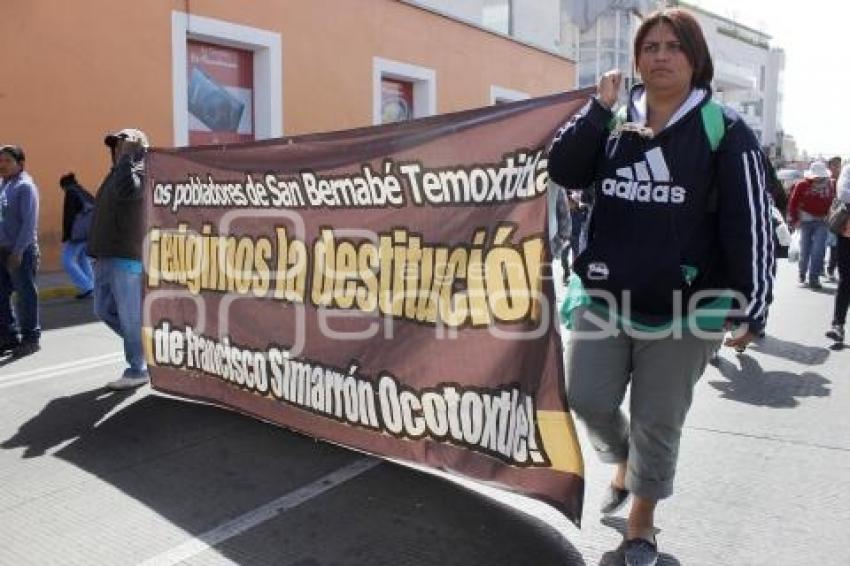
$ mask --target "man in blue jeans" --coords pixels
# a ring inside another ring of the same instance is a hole
[[[94,214],[88,240],[88,254],[95,258],[94,275],[94,313],[123,339],[125,356],[128,366],[120,378],[107,384],[110,389],[129,389],[143,385],[150,380],[142,343],[142,246],[144,235],[143,217],[144,155],[149,145],[147,137],[141,130],[125,129],[106,136],[104,142],[110,150],[113,165],[100,187],[96,197]]]
[[[804,173],[804,179],[795,184],[791,192],[788,208],[789,222],[792,227],[800,230],[799,282],[806,285],[806,278],[808,273],[808,286],[813,289],[821,289],[820,277],[823,270],[828,231],[826,221],[835,193],[830,172],[825,163],[821,161],[813,161]]]
[[[35,280],[39,262],[39,250],[37,242],[37,227],[39,204],[38,189],[30,175],[25,170],[25,152],[18,146],[7,145],[0,147],[0,242],[0,357],[10,353],[15,357],[23,357],[34,353],[40,349],[39,343],[41,331],[39,323],[38,296]],[[17,296],[16,309],[12,310],[11,297],[13,290]]]

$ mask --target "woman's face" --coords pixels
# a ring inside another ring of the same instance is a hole
[[[687,58],[680,42],[670,26],[665,23],[660,23],[651,28],[643,40],[637,60],[637,66],[647,90],[665,91],[677,93],[689,91],[693,74],[693,68]]]

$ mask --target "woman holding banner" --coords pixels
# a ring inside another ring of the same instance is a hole
[[[766,160],[752,131],[737,114],[711,101],[712,61],[702,31],[693,16],[680,9],[666,9],[645,18],[634,39],[635,64],[644,82],[632,88],[626,109],[614,114],[623,75],[617,70],[604,74],[591,101],[557,133],[549,155],[549,171],[553,181],[569,188],[594,187],[596,201],[589,225],[587,246],[575,262],[564,321],[572,330],[567,351],[567,395],[570,406],[587,427],[591,442],[602,460],[617,466],[601,512],[614,513],[633,495],[624,548],[627,565],[654,565],[658,559],[654,513],[658,500],[671,496],[682,428],[696,383],[727,328],[737,329],[726,345],[744,348],[764,326],[772,291],[773,246],[769,203],[764,176]],[[630,383],[630,422],[619,407]]]

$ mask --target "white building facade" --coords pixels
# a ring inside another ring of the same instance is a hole
[[[753,130],[769,157],[774,158],[788,158],[782,155],[783,146],[781,121],[783,93],[784,50],[770,47],[770,36],[765,33],[683,2],[675,3],[690,11],[696,16],[705,34],[713,59],[715,70],[713,87],[715,92],[715,98],[735,109]]]
[[[570,25],[568,14],[564,11],[569,0],[401,0],[512,38],[520,42],[575,60],[576,56],[571,38],[565,38],[563,30]]]
[[[579,88],[595,85],[602,73],[614,68],[625,71],[627,88],[640,78],[635,76],[632,40],[643,16],[662,6],[679,6],[693,13],[704,31],[713,59],[715,70],[713,86],[715,98],[735,109],[753,130],[769,156],[774,159],[793,160],[797,156],[787,154],[794,146],[784,141],[782,118],[784,51],[770,46],[770,35],[690,4],[674,0],[512,0],[405,0],[409,3],[453,17],[578,62],[576,84]],[[588,12],[593,16],[589,19],[576,21],[577,14],[587,17]],[[494,101],[510,100],[510,92],[502,98],[494,97]],[[603,10],[605,5],[617,7]]]

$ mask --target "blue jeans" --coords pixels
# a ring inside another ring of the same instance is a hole
[[[827,236],[828,230],[826,223],[822,220],[809,220],[800,222],[801,238],[800,247],[799,272],[801,279],[805,276],[808,270],[809,282],[817,281],[823,271]]]
[[[0,342],[15,342],[21,340],[28,342],[39,342],[41,331],[39,322],[38,293],[36,285],[36,275],[40,259],[40,253],[37,244],[31,244],[23,253],[20,267],[11,274],[5,265],[10,254],[8,250],[0,251]],[[12,305],[11,297],[13,290],[18,298],[14,309]]]
[[[93,280],[93,274],[90,260],[86,254],[86,241],[72,242],[68,241],[63,244],[62,257],[62,261],[63,267],[73,283],[77,288],[80,293],[92,290],[94,285]]]
[[[96,315],[123,339],[125,358],[130,368],[123,373],[128,376],[138,376],[146,374],[147,369],[142,342],[142,272],[139,263],[139,269],[132,269],[127,265],[127,261],[119,258],[98,258],[95,263],[94,310]]]

